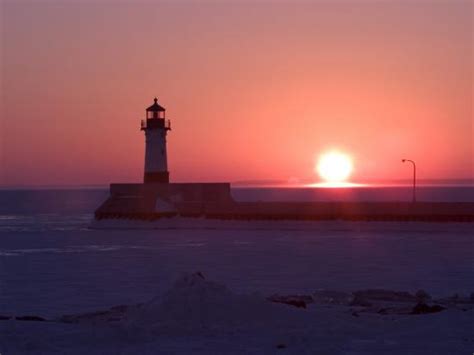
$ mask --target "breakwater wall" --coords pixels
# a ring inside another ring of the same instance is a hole
[[[128,219],[151,220],[176,216],[187,217],[229,220],[345,220],[368,221],[418,221],[441,222],[474,222],[474,203],[470,202],[308,202],[238,202],[233,200],[230,191],[230,183],[173,183],[171,184],[112,184],[110,190],[110,196],[95,212],[95,219]]]

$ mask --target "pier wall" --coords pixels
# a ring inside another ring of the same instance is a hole
[[[394,221],[431,221],[474,222],[474,203],[420,202],[416,203],[404,202],[237,202],[224,207],[211,204],[203,205],[188,203],[177,204],[177,209],[181,216],[192,217],[201,217],[221,219],[267,220],[339,220]]]
[[[120,218],[133,219],[154,220],[165,217],[177,216],[216,219],[269,220],[340,220],[393,221],[427,221],[450,222],[474,222],[474,203],[466,202],[455,203],[451,202],[419,202],[415,203],[407,202],[237,202],[232,199],[229,183],[173,183],[171,184],[111,184],[110,189],[110,196],[97,210],[95,214],[96,219]]]

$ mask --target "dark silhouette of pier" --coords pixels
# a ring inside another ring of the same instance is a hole
[[[124,219],[157,220],[162,218],[179,216],[183,217],[231,220],[342,220],[365,221],[415,221],[438,222],[474,222],[474,202],[314,202],[235,202],[230,193],[230,183],[170,183],[168,184],[111,184],[110,197],[96,210],[95,215],[96,219]]]

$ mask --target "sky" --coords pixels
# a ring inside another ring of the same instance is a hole
[[[93,185],[114,182],[140,182],[143,177],[144,155],[144,136],[140,129],[140,121],[156,95],[166,110],[173,129],[168,136],[168,159],[172,181],[319,180],[314,171],[317,158],[324,152],[338,150],[352,156],[354,167],[352,181],[388,180],[409,178],[412,170],[400,160],[406,158],[416,160],[419,178],[432,179],[474,178],[473,75],[473,2],[468,0],[422,1],[387,0],[359,1],[198,1],[48,1],[0,0],[1,29],[0,185]]]

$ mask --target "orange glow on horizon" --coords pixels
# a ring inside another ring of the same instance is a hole
[[[321,182],[319,183],[315,183],[304,185],[304,187],[321,188],[348,188],[367,187],[371,185],[367,184],[358,183],[346,182]]]

